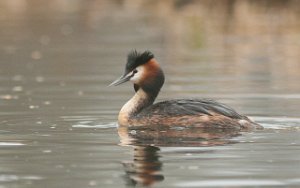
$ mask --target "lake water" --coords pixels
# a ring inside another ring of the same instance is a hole
[[[87,1],[81,0],[67,1],[1,0],[0,8],[0,188],[71,187],[122,187],[141,186],[164,187],[300,187],[300,25],[299,2],[286,0],[266,1],[152,1],[127,0]],[[133,49],[142,50],[147,49],[153,52],[165,71],[166,82],[157,100],[176,98],[212,98],[231,106],[241,113],[249,116],[266,128],[264,130],[247,133],[186,129],[176,127],[166,130],[156,129],[117,129],[117,114],[121,107],[133,94],[133,87],[129,83],[118,87],[106,87],[123,73],[127,53]]]

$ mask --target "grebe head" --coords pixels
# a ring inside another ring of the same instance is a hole
[[[127,61],[124,74],[118,79],[111,83],[109,86],[115,86],[119,85],[128,81],[130,81],[134,83],[134,87],[136,91],[141,88],[146,92],[153,92],[157,91],[157,93],[158,93],[164,82],[164,75],[158,63],[154,58],[154,56],[150,51],[146,51],[142,53],[140,53],[134,50],[128,54]]]

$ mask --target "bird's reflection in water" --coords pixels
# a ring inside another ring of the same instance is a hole
[[[154,146],[134,146],[134,157],[133,161],[127,162],[123,162],[124,168],[126,173],[125,177],[128,185],[138,185],[149,186],[156,182],[163,181],[164,177],[161,173],[162,163],[159,159],[159,153],[158,155],[159,148]]]
[[[204,129],[188,127],[174,127],[144,126],[142,127],[119,127],[118,131],[121,141],[121,145],[126,146],[131,146],[134,148],[133,152],[134,156],[132,161],[126,162],[122,162],[126,173],[125,178],[128,186],[150,186],[157,182],[163,181],[164,177],[162,173],[162,168],[163,164],[160,160],[159,147],[188,147],[215,146],[235,143],[230,138],[240,135],[239,130],[227,129]]]

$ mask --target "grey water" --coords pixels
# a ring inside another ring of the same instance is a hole
[[[0,5],[0,188],[71,187],[139,187],[143,186],[160,187],[300,187],[300,32],[299,2],[287,0],[241,1],[181,1],[99,0],[87,1],[81,0],[67,1],[1,0]],[[247,133],[201,130],[177,127],[165,130],[157,128],[143,129],[117,129],[117,114],[121,107],[133,94],[133,87],[129,83],[118,87],[107,87],[107,85],[120,76],[124,68],[127,53],[132,49],[152,51],[163,68],[166,75],[166,82],[157,101],[178,98],[211,98],[232,106],[239,112],[248,115],[266,129]]]

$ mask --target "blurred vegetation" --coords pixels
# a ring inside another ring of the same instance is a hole
[[[164,62],[181,63],[185,60],[194,61],[199,61],[204,58],[225,61],[223,71],[236,67],[242,76],[261,69],[269,69],[271,75],[278,79],[298,79],[300,70],[300,1],[294,0],[203,0],[199,1],[193,0],[99,0],[59,0],[47,1],[25,0],[1,0],[0,4],[1,44],[1,53],[3,57],[17,53],[19,57],[14,60],[25,59],[29,55],[31,59],[38,60],[43,59],[50,49],[69,49],[63,54],[55,54],[56,58],[65,58],[67,53],[78,46],[93,51],[98,51],[102,56],[114,50],[123,54],[133,48],[151,48],[160,56],[164,56]],[[58,37],[57,31],[66,38]],[[19,52],[20,47],[24,49],[23,54]],[[226,64],[231,62],[231,68]],[[37,45],[34,41],[39,41]],[[75,45],[74,41],[79,41]]]

